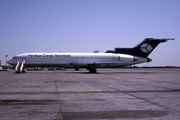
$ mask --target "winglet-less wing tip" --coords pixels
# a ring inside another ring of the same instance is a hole
[[[147,38],[145,39],[156,40],[174,40],[176,38]]]
[[[174,40],[176,38],[166,38],[166,40]]]

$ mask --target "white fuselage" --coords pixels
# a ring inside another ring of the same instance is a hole
[[[74,68],[87,68],[91,66],[95,67],[96,68],[109,68],[126,66],[136,64],[143,63],[148,61],[148,58],[146,58],[135,56],[123,54],[104,53],[23,53],[25,54],[21,54],[17,55],[7,62],[9,64],[13,66],[16,66],[18,60],[21,64],[22,61],[25,61],[24,66],[27,67],[55,67]]]

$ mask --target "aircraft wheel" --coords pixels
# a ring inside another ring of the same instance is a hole
[[[18,71],[15,71],[15,73],[20,74],[20,70],[16,70]]]
[[[22,73],[26,73],[26,71],[24,70],[22,70]]]
[[[97,70],[94,68],[89,68],[89,73],[97,73]]]
[[[81,70],[79,68],[75,68],[76,72],[77,71]]]

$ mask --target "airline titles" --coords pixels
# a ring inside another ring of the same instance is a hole
[[[60,54],[62,55],[56,54],[28,54],[28,57],[51,57],[49,58],[54,57],[71,57],[71,55],[65,54]]]

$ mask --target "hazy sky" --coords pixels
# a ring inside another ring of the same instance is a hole
[[[80,53],[92,52],[99,49],[102,53],[108,50],[112,50],[116,47],[133,47],[143,40],[145,38],[177,38],[173,41],[169,41],[161,44],[148,56],[153,59],[153,62],[140,65],[151,65],[155,66],[166,65],[180,66],[180,0],[0,0],[0,60],[2,60],[2,64],[5,64],[5,55],[8,55],[8,59],[12,58],[13,56],[21,53],[34,52],[82,52]]]

